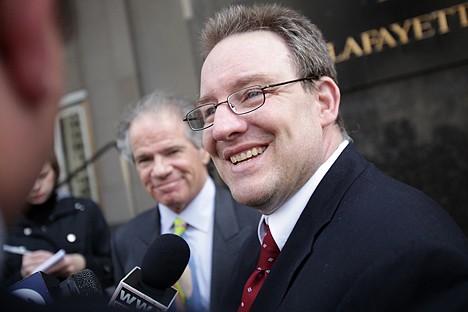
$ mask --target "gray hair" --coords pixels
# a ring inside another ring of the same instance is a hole
[[[163,112],[168,112],[179,118],[181,123],[184,123],[186,137],[198,148],[202,147],[202,133],[191,130],[187,123],[182,121],[186,113],[194,107],[193,101],[167,93],[160,90],[155,90],[155,91],[141,98],[139,102],[124,115],[117,128],[117,146],[121,153],[128,159],[133,159],[132,154],[132,149],[129,137],[129,130],[133,121],[139,116],[143,114],[160,114]]]
[[[201,55],[204,61],[213,48],[223,39],[235,34],[261,30],[270,31],[280,36],[288,46],[293,56],[293,65],[299,78],[328,76],[337,83],[337,74],[335,65],[329,53],[326,42],[320,30],[307,17],[296,11],[277,4],[257,4],[252,6],[240,5],[233,5],[219,12],[205,23],[201,35]],[[343,122],[338,115],[337,123],[342,133],[347,137]]]

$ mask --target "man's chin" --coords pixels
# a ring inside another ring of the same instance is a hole
[[[155,199],[155,201],[169,208],[173,211],[177,213],[179,213],[183,211],[185,209],[186,205],[180,199],[172,198],[159,198],[159,200],[157,199]]]

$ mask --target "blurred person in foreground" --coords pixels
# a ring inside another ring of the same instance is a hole
[[[98,205],[91,200],[58,194],[56,189],[60,170],[55,154],[51,153],[49,160],[45,163],[27,199],[28,205],[23,214],[9,230],[3,250],[7,252],[5,261],[4,282],[7,286],[32,274],[38,266],[46,261],[62,248],[66,252],[62,260],[43,272],[62,280],[86,268],[90,269],[96,274],[103,288],[113,285],[113,281],[110,244],[110,232],[106,221]]]
[[[5,237],[5,228],[11,225],[22,212],[28,194],[48,157],[54,142],[53,135],[59,100],[63,93],[64,42],[73,31],[73,4],[67,0],[0,0],[0,171],[0,240],[2,244]],[[85,309],[105,311],[109,310],[101,302],[89,301],[84,298],[77,301],[73,300],[46,306],[41,306],[26,302],[10,295],[5,288],[0,287],[0,306],[3,311],[81,311]],[[3,262],[3,252],[0,252],[0,262]]]
[[[328,53],[326,43],[317,27],[302,14],[279,5],[236,5],[223,10],[207,21],[201,35],[203,63],[201,71],[200,98],[194,110],[188,112],[185,119],[194,130],[203,131],[203,145],[211,156],[218,171],[237,201],[260,211],[262,215],[257,240],[244,249],[230,287],[223,298],[226,311],[432,311],[460,311],[468,309],[468,243],[466,237],[443,209],[425,194],[385,175],[356,152],[339,116],[340,96],[335,67]]]
[[[27,195],[53,147],[54,124],[58,108],[58,103],[63,91],[63,44],[64,36],[62,32],[61,15],[62,5],[57,5],[57,1],[45,0],[36,1],[20,0],[0,0],[0,149],[0,204],[5,224],[9,224],[21,213],[17,212],[24,206]]]
[[[120,149],[133,163],[141,181],[146,190],[157,203],[155,207],[142,213],[117,229],[112,238],[112,251],[116,283],[136,266],[140,266],[148,247],[155,238],[164,233],[177,233],[175,222],[180,221],[184,224],[184,232],[180,235],[187,241],[191,251],[189,266],[191,270],[189,281],[183,276],[179,282],[179,295],[173,309],[180,311],[223,311],[219,307],[220,294],[234,270],[233,261],[246,239],[255,235],[260,213],[239,205],[233,200],[228,190],[216,185],[208,173],[209,155],[201,145],[201,133],[194,133],[182,120],[183,114],[193,106],[193,102],[159,91],[155,91],[141,99],[120,123],[117,138]]]

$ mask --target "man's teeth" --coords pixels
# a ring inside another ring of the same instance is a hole
[[[231,158],[230,159],[233,164],[249,159],[262,153],[266,149],[262,147],[255,147],[257,148],[252,148],[252,149],[245,152],[243,152],[237,155],[231,156]]]

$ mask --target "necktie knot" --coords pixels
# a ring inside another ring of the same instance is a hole
[[[261,250],[258,262],[257,269],[264,270],[270,270],[280,252],[278,247],[272,236],[268,226],[266,226],[267,232],[264,238],[262,243]]]
[[[186,230],[187,228],[187,223],[180,218],[177,217],[174,221],[173,226],[173,233],[179,236],[182,236]]]

